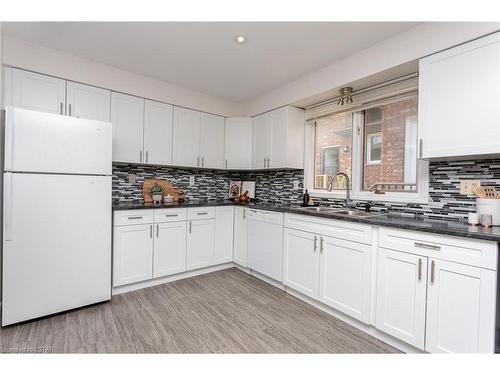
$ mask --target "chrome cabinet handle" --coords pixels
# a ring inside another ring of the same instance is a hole
[[[145,156],[145,162],[148,163],[148,151],[146,151]]]
[[[423,139],[419,139],[419,158],[422,158],[423,154]]]
[[[144,151],[140,150],[140,163],[142,163],[142,156],[143,152]]]
[[[418,265],[418,281],[421,281],[422,277],[422,260],[423,259],[419,258]]]
[[[317,236],[314,236],[314,252],[316,252],[317,248]]]
[[[156,229],[156,238],[158,238],[159,234],[159,224],[157,224],[156,227],[157,231]]]
[[[225,159],[225,167],[227,170],[228,166],[228,161],[229,160]]]
[[[267,168],[270,168],[270,158],[267,158]]]
[[[142,216],[131,216],[127,218],[129,219],[127,220],[132,220],[141,219],[144,217]]]
[[[264,168],[266,168],[266,158],[264,158]]]
[[[424,243],[416,242],[414,242],[414,246],[416,247],[429,249],[432,250],[440,250],[441,248],[441,246],[428,244]]]
[[[177,214],[166,214],[165,217],[176,217],[179,215]]]
[[[69,107],[69,116],[73,115],[72,114],[72,106],[70,102]]]
[[[192,223],[190,220],[189,225],[189,233],[193,232],[192,231]]]
[[[60,102],[60,113],[62,116],[63,112],[63,102]]]
[[[431,262],[431,281],[430,279],[431,284],[434,284],[435,274],[435,262],[433,259]]]
[[[322,237],[320,237],[320,253],[323,253],[323,244],[324,238]]]
[[[150,237],[151,239],[153,235],[152,231],[153,233],[153,225],[150,225]]]
[[[201,165],[200,164],[200,158],[198,155],[197,160],[197,166]]]
[[[204,167],[204,156],[202,156],[201,161],[201,166]]]
[[[243,219],[246,219],[246,211],[247,210],[243,209]]]
[[[207,212],[198,212],[197,215],[206,215],[209,213]]]

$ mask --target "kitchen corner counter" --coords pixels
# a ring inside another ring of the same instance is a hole
[[[157,204],[138,202],[124,202],[114,203],[112,207],[114,211],[123,210],[167,208],[226,206],[225,205],[244,206],[255,209],[312,216],[361,223],[376,226],[390,227],[409,230],[460,237],[491,241],[500,242],[500,227],[496,227],[486,228],[478,226],[473,227],[462,221],[453,221],[419,218],[396,213],[388,213],[366,217],[355,217],[333,212],[314,212],[301,210],[299,206],[257,202],[247,204],[235,203],[230,200],[192,200],[179,203]]]

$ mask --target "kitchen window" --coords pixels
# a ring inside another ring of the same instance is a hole
[[[327,190],[334,174],[338,172],[345,172],[351,179],[351,190],[353,199],[412,202],[419,203],[427,201],[428,189],[428,163],[417,158],[417,139],[418,109],[417,80],[415,76],[408,79],[398,81],[353,97],[353,103],[348,106],[337,105],[335,101],[306,110],[307,124],[305,185],[312,196],[335,198],[344,198],[346,182],[342,176],[338,176],[333,182],[331,191]]]

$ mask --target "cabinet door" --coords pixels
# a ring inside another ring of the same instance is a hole
[[[234,217],[234,232],[233,255],[233,261],[239,265],[243,267],[247,267],[247,209],[239,206],[235,206],[234,209],[235,210]]]
[[[200,112],[188,109],[178,107],[174,107],[173,118],[173,165],[195,167],[200,166],[200,120],[201,122]]]
[[[214,263],[217,264],[231,262],[233,258],[233,230],[234,208],[232,207],[217,207],[215,215],[215,238],[214,259]]]
[[[271,158],[271,117],[269,113],[268,113],[253,117],[253,168],[262,169],[267,167],[267,158]]]
[[[144,104],[144,99],[138,97],[112,92],[111,97],[111,120],[113,128],[113,161],[124,162],[131,162],[140,163],[144,162],[143,147]]]
[[[285,229],[284,234],[284,256],[283,279],[285,285],[298,291],[305,295],[318,300],[319,272],[319,244],[320,236],[315,234],[291,229]]]
[[[180,221],[176,222],[172,222],[155,224],[154,251],[154,263],[153,276],[158,277],[170,275],[186,271],[186,245],[187,225],[185,221]]]
[[[376,328],[400,339],[420,349],[424,349],[425,327],[426,297],[427,265],[427,258],[401,252],[380,248],[378,254],[377,277],[376,316]]]
[[[228,169],[252,169],[252,118],[227,118],[225,122],[225,155],[226,163],[225,167]]]
[[[113,286],[118,286],[150,279],[152,278],[153,244],[152,234],[153,224],[143,224],[145,225],[119,226],[114,228],[113,245]]]
[[[419,67],[419,120],[418,131],[424,158],[461,156],[500,153],[500,32],[488,36],[444,51],[420,60]]]
[[[200,144],[201,166],[207,168],[216,168],[220,169],[224,168],[224,117],[214,115],[205,113],[201,113],[201,133]]]
[[[187,251],[187,270],[191,270],[214,265],[214,236],[215,228],[214,219],[209,220],[193,220],[188,222]]]
[[[66,81],[64,80],[19,69],[5,67],[5,104],[26,109],[57,114],[65,114]]]
[[[110,105],[111,91],[91,86],[68,81],[67,84],[67,107],[66,114],[70,116],[101,121],[110,122]]]
[[[324,303],[348,315],[369,324],[370,313],[371,279],[371,263],[372,249],[371,245],[362,244],[355,242],[342,240],[335,238],[323,236],[320,241],[319,300]]]
[[[288,111],[286,107],[271,111],[271,144],[270,159],[268,167],[277,168],[287,167],[287,141],[288,137],[287,133],[288,121]]]
[[[429,280],[427,310],[426,352],[473,353],[494,353],[495,319],[496,272],[479,268],[446,261],[430,259],[431,264],[429,268]]]
[[[173,110],[173,106],[168,104],[147,100],[145,102],[144,125],[144,163],[164,165],[172,165],[172,144]]]

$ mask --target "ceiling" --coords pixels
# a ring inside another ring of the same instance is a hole
[[[417,25],[410,22],[326,22],[322,23],[300,22],[160,22],[153,23],[138,22],[3,22],[3,33],[34,43],[80,56],[95,61],[237,102],[241,102],[263,94],[346,57]],[[236,35],[244,35],[248,40],[240,45],[234,41]]]

